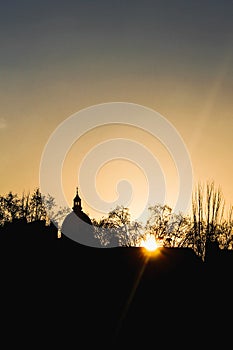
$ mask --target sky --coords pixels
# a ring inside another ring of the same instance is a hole
[[[10,191],[20,194],[24,191],[33,191],[39,184],[40,162],[44,148],[54,130],[70,116],[81,110],[95,105],[112,102],[123,102],[141,105],[156,111],[168,120],[178,131],[183,139],[192,160],[194,183],[212,180],[221,188],[227,204],[231,205],[233,197],[232,175],[233,171],[232,153],[233,107],[233,2],[225,0],[219,1],[212,0],[200,1],[179,0],[149,1],[74,1],[70,0],[44,1],[0,1],[0,163],[0,194],[4,195]],[[63,177],[64,193],[71,206],[77,184],[77,170],[90,148],[110,138],[121,137],[139,140],[158,156],[160,163],[170,163],[167,157],[156,140],[140,131],[126,126],[105,126],[85,134],[72,147],[64,162]],[[140,169],[120,158],[105,165],[99,170],[96,182],[99,195],[106,201],[113,201],[116,197],[115,183],[120,179],[129,177],[135,191],[134,208],[139,207],[146,190]],[[173,205],[174,188],[177,184],[174,167],[171,163],[167,168],[168,204]],[[84,201],[84,209],[94,216],[90,203]]]

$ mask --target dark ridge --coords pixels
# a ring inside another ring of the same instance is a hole
[[[74,343],[78,347],[101,346],[109,349],[136,346],[140,344],[154,347],[159,339],[166,344],[183,344],[185,337],[189,338],[189,345],[197,346],[202,333],[202,344],[226,340],[221,334],[229,332],[228,328],[231,324],[229,317],[232,311],[232,290],[231,281],[233,262],[233,252],[217,249],[215,245],[209,246],[204,263],[191,249],[181,248],[159,248],[155,256],[148,256],[142,248],[94,248],[81,245],[65,236],[57,239],[57,229],[53,226],[46,226],[44,221],[28,223],[18,221],[14,223],[4,225],[0,230],[1,282],[1,306],[2,334],[10,332],[13,336],[7,338],[9,347],[15,336],[19,346],[47,346],[64,345],[68,350]]]

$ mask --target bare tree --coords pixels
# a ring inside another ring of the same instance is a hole
[[[61,236],[61,232],[62,224],[65,218],[71,211],[72,210],[68,207],[63,207],[59,206],[59,208],[56,203],[54,198],[49,194],[48,195],[44,195],[42,196],[42,200],[45,212],[46,212],[46,224],[50,226],[51,222],[57,227],[58,231],[58,238],[62,237]]]
[[[2,195],[0,198],[0,226],[3,226],[6,221],[6,215],[7,211],[5,198]]]
[[[220,187],[216,188],[213,182],[207,182],[204,186],[199,183],[196,189],[193,194],[192,201],[192,222],[193,248],[199,256],[200,256],[204,259],[206,253],[206,249],[207,245],[211,242],[218,242],[219,230],[223,221],[225,204],[224,202],[222,193]]]
[[[157,204],[149,207],[150,215],[145,227],[145,233],[147,234],[154,235],[156,240],[163,242],[163,246],[182,247],[188,245],[187,234],[190,228],[190,218],[185,216],[181,213],[177,214],[172,212],[172,208],[166,205]]]
[[[164,240],[168,232],[168,228],[169,222],[171,218],[172,209],[168,206],[166,205],[157,204],[153,206],[150,206],[148,209],[150,213],[149,218],[146,223],[145,228],[145,230],[146,234],[150,234],[154,235],[157,240]]]
[[[25,219],[27,223],[30,219],[30,194],[29,192],[26,196],[24,192],[23,192],[22,196],[20,200],[20,218]]]
[[[226,219],[224,219],[219,228],[218,238],[218,242],[221,249],[233,249],[233,207],[231,206],[230,208]]]
[[[30,201],[30,221],[35,221],[46,220],[47,215],[46,211],[39,188],[37,188],[32,195]]]
[[[5,221],[11,222],[20,217],[20,201],[17,195],[18,194],[14,194],[10,191],[6,196],[4,200],[5,204],[4,207]]]
[[[122,246],[127,247],[134,246],[138,246],[140,241],[142,238],[142,224],[135,221],[131,222],[131,217],[129,211],[129,209],[123,206],[117,206],[115,209],[109,212],[107,217],[100,219],[99,221],[93,220],[94,228],[95,226],[95,237],[98,238],[103,246]]]

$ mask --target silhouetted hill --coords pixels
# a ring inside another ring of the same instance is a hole
[[[56,235],[56,229],[52,226],[45,226],[45,222],[36,222],[28,224],[19,222],[6,225],[0,230],[1,276],[1,316],[3,323],[2,333],[9,331],[15,335],[7,338],[9,347],[13,338],[17,337],[18,344],[34,347],[34,342],[39,346],[55,347],[56,342],[68,349],[75,344],[80,347],[80,342],[86,342],[84,348],[95,345],[110,349],[142,344],[147,345],[156,344],[157,339],[162,339],[162,344],[183,344],[185,335],[193,346],[199,345],[202,340],[210,345],[214,336],[216,343],[223,331],[227,333],[229,325],[228,320],[232,310],[231,294],[233,289],[231,285],[233,254],[229,251],[221,251],[215,247],[210,247],[205,262],[198,258],[192,250],[181,248],[160,248],[156,256],[146,256],[142,248],[93,248],[81,245],[64,236],[59,240]]]

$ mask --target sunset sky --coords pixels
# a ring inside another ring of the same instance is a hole
[[[182,136],[191,157],[194,175],[194,182],[212,180],[221,187],[227,204],[233,203],[233,60],[233,2],[225,0],[210,0],[110,1],[39,0],[1,1],[0,10],[0,141],[1,152],[0,189],[2,196],[11,191],[20,194],[24,191],[32,191],[39,186],[39,167],[43,150],[52,132],[69,116],[92,105],[110,102],[130,102],[153,109],[169,120]],[[72,149],[64,164],[64,188],[69,202],[73,198],[77,182],[77,167],[88,150],[96,144],[112,137],[131,137],[145,144],[154,152],[158,151],[161,163],[167,162],[166,157],[152,138],[138,130],[132,131],[120,125],[118,128],[104,127],[101,132],[94,131],[83,136]],[[145,184],[140,179],[141,175],[130,165],[117,160],[100,170],[99,193],[107,200],[113,200],[111,190],[118,175],[123,178],[129,176],[137,189],[137,203],[143,195]],[[172,170],[169,170],[168,186],[173,191]]]

